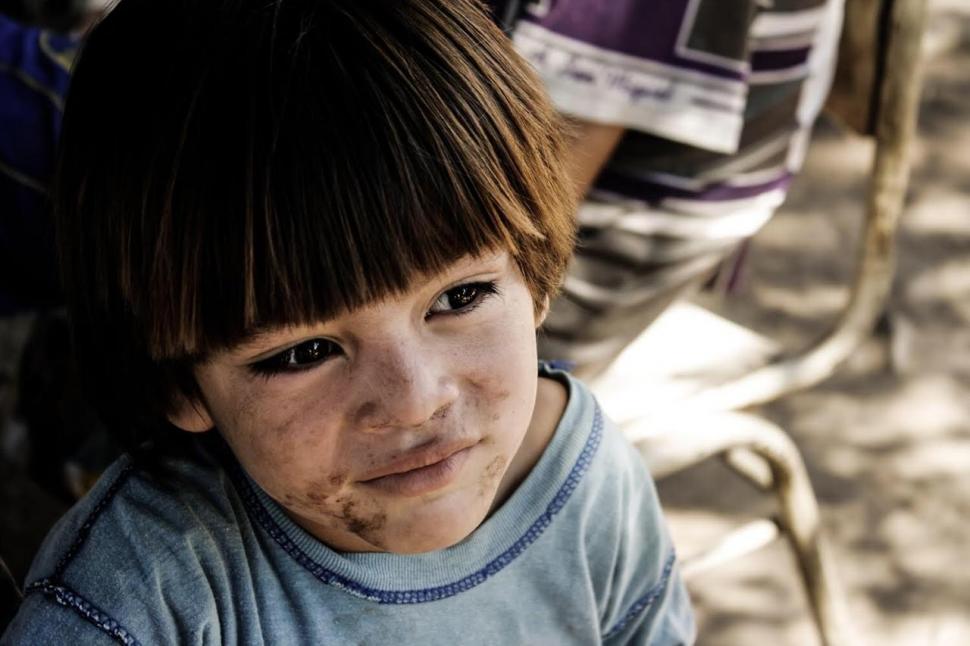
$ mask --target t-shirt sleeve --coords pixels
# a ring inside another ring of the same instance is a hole
[[[748,91],[750,29],[759,5],[755,0],[531,0],[511,30],[516,47],[532,64],[560,112],[589,121],[614,124],[716,152],[734,153],[739,143]]]
[[[613,437],[604,438],[606,451],[604,465],[609,465],[604,491],[613,490],[615,494],[601,501],[597,509],[599,552],[605,556],[598,565],[607,576],[601,584],[601,631],[603,643],[611,646],[625,644],[674,646],[694,643],[696,633],[693,611],[681,575],[675,550],[662,513],[655,486],[638,452],[623,439],[613,427]]]
[[[74,597],[71,603],[66,596],[60,604],[56,597],[39,591],[27,595],[11,623],[0,639],[0,646],[24,646],[38,644],[83,644],[87,646],[105,646],[121,644],[138,644],[138,640],[116,621],[99,611],[80,597]]]
[[[638,645],[650,644],[673,646],[693,644],[696,638],[696,630],[693,612],[688,595],[676,565],[675,556],[669,556],[669,569],[665,569],[664,574],[646,593],[632,601],[627,610],[620,618],[603,636],[603,643],[609,646],[625,644]],[[629,604],[629,594],[624,597]]]

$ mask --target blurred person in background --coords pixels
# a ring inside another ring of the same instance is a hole
[[[843,4],[841,0],[533,0],[525,2],[491,0],[493,14],[540,75],[555,106],[567,117],[573,134],[569,162],[577,195],[581,198],[579,243],[561,295],[555,302],[540,338],[540,356],[570,361],[579,375],[588,379],[602,372],[668,305],[706,283],[720,266],[727,271],[729,285],[735,281],[742,243],[760,229],[782,203],[791,180],[801,167],[812,126],[827,94],[835,64]]]
[[[106,0],[0,0],[0,316],[48,308],[59,304],[52,230],[46,210],[47,185],[52,173],[65,95],[70,81],[70,72],[83,32],[100,16],[107,6]]]
[[[16,376],[0,374],[0,385],[17,383],[16,413],[28,431],[24,443],[4,441],[5,462],[24,465],[33,480],[64,501],[78,496],[92,479],[86,470],[95,471],[107,458],[97,420],[82,399],[71,360],[67,324],[61,311],[52,226],[48,210],[48,183],[52,175],[64,103],[73,63],[84,33],[105,10],[108,3],[101,0],[19,1],[0,0],[0,321],[13,315],[32,316],[29,336],[22,351]]]
[[[20,311],[46,308],[59,303],[53,247],[53,231],[46,211],[47,187],[52,171],[65,96],[70,81],[70,70],[79,42],[77,37],[23,24],[0,14],[0,205],[0,316]]]

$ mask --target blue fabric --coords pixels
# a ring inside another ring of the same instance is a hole
[[[694,642],[693,617],[652,483],[638,454],[602,415],[586,387],[561,372],[546,372],[569,385],[569,403],[553,439],[534,469],[504,505],[461,543],[445,550],[417,555],[335,552],[293,523],[280,507],[246,476],[217,440],[193,458],[173,462],[167,483],[154,480],[125,457],[112,467],[89,496],[70,512],[48,537],[28,576],[27,598],[0,644],[61,643],[68,634],[84,643],[401,644],[683,644]]]
[[[51,176],[62,117],[64,98],[70,81],[70,68],[78,43],[75,38],[21,25],[0,15],[0,316],[23,309],[55,304],[58,300],[55,259],[52,228],[47,211],[47,187]]]

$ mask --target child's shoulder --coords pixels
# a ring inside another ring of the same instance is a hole
[[[536,465],[535,470],[543,471],[552,467],[563,484],[559,495],[568,494],[571,500],[564,510],[570,523],[577,523],[590,535],[586,538],[594,542],[608,536],[623,535],[622,527],[634,516],[639,519],[639,524],[653,532],[663,525],[661,508],[651,476],[638,449],[624,436],[622,430],[610,420],[589,388],[583,381],[547,363],[540,363],[540,376],[558,381],[566,388],[567,402],[555,433],[543,458]]]
[[[86,497],[77,503],[52,529],[38,553],[26,579],[26,599],[34,604],[46,602],[73,609],[73,620],[82,619],[117,637],[124,632],[145,632],[133,618],[175,614],[179,607],[199,612],[206,606],[213,579],[227,575],[226,544],[241,541],[239,528],[245,514],[236,500],[226,473],[214,462],[195,459],[170,459],[160,464],[161,471],[144,467],[127,454],[111,465]]]
[[[108,468],[88,495],[72,508],[51,532],[38,558],[49,563],[56,559],[62,569],[76,567],[86,560],[110,555],[117,560],[127,550],[139,554],[164,549],[167,542],[176,541],[191,547],[198,534],[207,534],[219,527],[229,527],[238,523],[240,514],[233,487],[226,472],[218,462],[198,455],[161,459],[154,465],[148,466],[126,454]],[[36,562],[30,575],[45,576]]]
[[[561,371],[543,365],[540,375],[560,380],[568,390],[568,402],[549,448],[536,467],[537,474],[556,463],[561,484],[546,509],[555,516],[550,528],[552,536],[543,543],[549,556],[539,555],[539,560],[547,565],[541,570],[547,573],[562,569],[571,572],[586,572],[600,612],[601,634],[621,643],[648,641],[644,634],[657,619],[661,606],[671,611],[676,630],[686,635],[691,631],[689,605],[675,569],[676,558],[653,481],[638,450],[606,415],[589,389],[583,382]],[[565,568],[563,554],[569,554],[581,560]]]

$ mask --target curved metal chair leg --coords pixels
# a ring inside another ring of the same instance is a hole
[[[734,412],[700,412],[669,417],[643,418],[627,425],[623,430],[639,449],[652,473],[658,478],[674,473],[708,458],[739,448],[750,450],[769,464],[772,472],[772,489],[779,501],[781,526],[792,547],[822,641],[827,646],[855,645],[859,643],[853,634],[847,618],[845,597],[834,571],[828,546],[819,524],[819,508],[804,465],[797,448],[785,432],[774,424],[749,414]]]
[[[800,354],[784,357],[733,380],[705,389],[690,398],[689,405],[712,409],[738,409],[773,400],[785,394],[816,385],[831,376],[838,366],[852,354],[871,332],[887,301],[893,275],[895,237],[908,183],[911,145],[914,137],[921,85],[921,49],[926,10],[926,0],[893,0],[891,16],[891,37],[886,51],[885,77],[881,81],[875,125],[876,146],[866,204],[865,227],[850,299],[838,322],[826,336],[813,346]]]
[[[846,601],[838,579],[834,572],[827,540],[820,528],[818,504],[800,455],[792,444],[784,450],[767,455],[765,450],[758,447],[751,448],[771,462],[775,483],[775,489],[781,508],[781,522],[800,568],[804,583],[825,643],[829,645],[858,643],[857,639],[850,639],[846,614]],[[780,429],[773,430],[787,439],[787,435]]]
[[[774,486],[774,478],[771,465],[755,453],[749,450],[741,449],[733,449],[726,452],[722,457],[723,461],[734,471],[762,490],[771,490]]]

